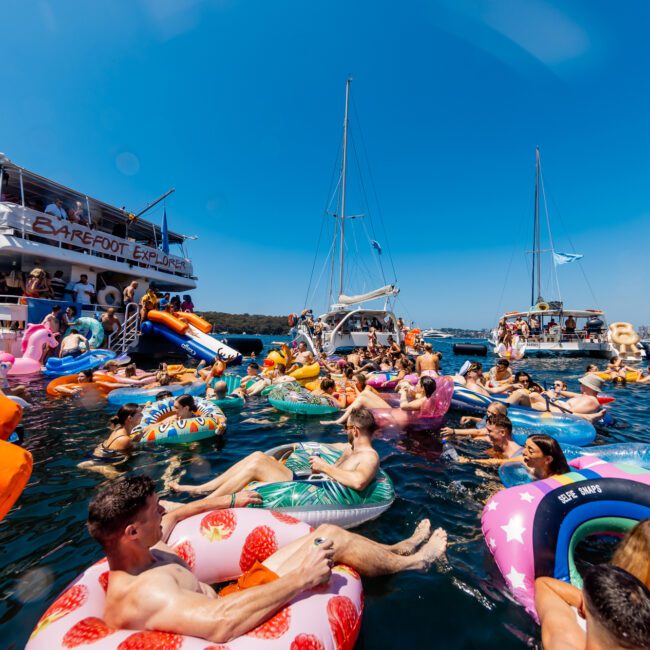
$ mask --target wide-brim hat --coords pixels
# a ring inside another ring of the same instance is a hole
[[[596,375],[594,374],[588,374],[579,379],[579,382],[584,386],[593,390],[597,392],[601,391],[604,384],[604,380]]]

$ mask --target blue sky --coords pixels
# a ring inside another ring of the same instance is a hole
[[[594,307],[591,289],[611,320],[648,323],[650,176],[650,57],[645,30],[650,18],[650,5],[640,2],[512,0],[367,1],[145,0],[118,1],[26,0],[3,7],[3,100],[0,106],[0,148],[15,162],[103,200],[137,210],[173,185],[177,192],[166,204],[171,229],[200,236],[190,249],[200,280],[196,306],[234,312],[285,314],[303,306],[341,132],[345,78],[353,74],[353,94],[387,235],[378,236],[386,258],[390,247],[402,290],[397,311],[424,326],[490,326],[500,311],[527,307],[529,298],[526,250],[530,250],[535,146],[540,145],[556,249],[584,253],[584,262],[561,267],[562,292],[567,306]],[[367,213],[351,171],[348,212]],[[374,254],[360,243],[360,258]],[[370,201],[375,224],[380,210]]]

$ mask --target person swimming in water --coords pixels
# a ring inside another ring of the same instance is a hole
[[[523,463],[524,464],[534,480],[543,480],[553,476],[565,474],[571,471],[564,454],[557,440],[547,435],[541,434],[531,434],[527,439],[522,453]]]
[[[516,460],[521,460],[523,448],[512,439],[512,423],[508,417],[503,415],[493,415],[487,421],[487,433],[492,446],[486,453],[492,457],[478,459],[474,458],[462,457],[458,459],[460,463],[473,463],[485,465],[499,465]]]

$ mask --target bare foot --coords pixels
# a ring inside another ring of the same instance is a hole
[[[200,494],[204,491],[199,487],[201,486],[182,485],[175,481],[170,481],[167,485],[170,491],[175,492],[186,492],[192,494]]]
[[[183,505],[183,504],[166,500],[159,500],[159,505],[162,505],[164,508],[166,513],[169,513],[175,510]]]
[[[422,562],[422,569],[426,570],[445,553],[447,545],[447,532],[441,528],[437,528],[433,533],[425,545],[416,554]]]
[[[392,551],[400,555],[410,555],[415,552],[418,547],[429,539],[431,535],[431,524],[429,519],[423,519],[418,524],[412,536],[392,546]]]

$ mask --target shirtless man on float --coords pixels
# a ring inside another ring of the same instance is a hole
[[[331,465],[318,456],[310,456],[309,461],[313,472],[325,474],[345,486],[361,492],[374,479],[379,467],[379,457],[372,445],[372,439],[375,428],[375,424],[372,414],[366,409],[358,409],[350,416],[348,432],[348,443],[331,444],[333,448],[344,451],[335,464]],[[219,496],[230,495],[239,491],[254,481],[265,482],[280,482],[296,480],[293,472],[282,463],[274,458],[260,451],[251,454],[234,465],[218,477],[199,486],[182,485],[173,482],[168,485],[174,491],[183,491],[195,494],[211,493],[211,496]]]
[[[287,370],[287,374],[288,374],[294,371],[303,366],[313,364],[314,360],[313,354],[308,350],[305,342],[301,341],[298,345],[298,353],[294,356],[292,366]]]
[[[440,527],[431,534],[429,520],[422,520],[410,538],[393,545],[379,544],[333,525],[321,525],[313,532],[281,548],[261,564],[257,564],[240,578],[238,584],[219,597],[211,586],[200,582],[185,563],[165,543],[177,523],[193,515],[230,507],[231,496],[209,497],[180,507],[167,515],[158,500],[153,481],[146,476],[135,476],[113,482],[93,499],[89,508],[88,526],[90,533],[105,549],[110,571],[103,619],[109,627],[160,631],[199,637],[216,644],[225,643],[250,631],[265,621],[300,593],[329,581],[333,564],[348,564],[364,576],[379,576],[407,570],[426,570],[446,551],[447,535]],[[255,502],[254,492],[236,494],[235,505],[240,507]],[[259,584],[247,588],[246,575],[254,571]]]

